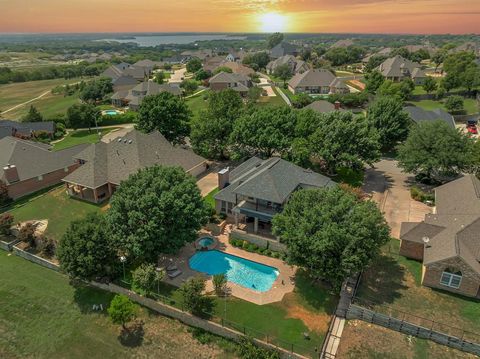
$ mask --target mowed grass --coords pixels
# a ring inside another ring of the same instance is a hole
[[[410,321],[431,328],[431,320],[435,321],[434,329],[457,337],[462,335],[461,329],[471,333],[466,333],[464,337],[476,342],[480,342],[480,300],[466,297],[440,290],[429,288],[421,285],[422,271],[422,263],[398,255],[399,247],[399,241],[393,238],[390,243],[383,248],[383,253],[363,275],[357,294],[361,303],[371,306],[374,310]]]
[[[4,84],[0,85],[0,112],[8,109],[39,96],[57,86],[62,85],[75,83],[81,80],[77,78],[75,79],[58,79],[34,81],[20,83]],[[10,112],[3,115],[6,117],[11,118]]]
[[[430,100],[422,100],[420,101],[409,101],[409,102],[426,110],[433,110],[439,108],[443,109],[443,110],[447,111],[442,101]],[[475,114],[479,112],[478,104],[476,100],[468,98],[469,99],[464,99],[464,107],[467,114]]]
[[[98,131],[93,128],[89,131],[90,130],[76,130],[68,133],[61,141],[54,143],[53,148],[56,151],[71,147],[77,145],[87,143],[96,143],[100,141],[101,137],[115,130],[119,130],[119,127],[114,127],[110,128],[106,128],[100,129]],[[100,135],[97,133],[100,132]]]
[[[14,216],[15,222],[31,220],[37,220],[48,219],[48,224],[46,234],[59,241],[72,220],[80,219],[90,212],[99,212],[106,208],[107,205],[97,205],[69,197],[66,193],[65,187],[61,185],[46,192],[26,197],[17,201],[10,207],[5,210]]]
[[[256,105],[260,107],[267,106],[275,107],[282,106],[286,106],[287,104],[279,94],[277,88],[273,87],[273,91],[275,92],[276,96],[264,96],[260,97],[260,98]]]
[[[214,198],[215,194],[219,192],[219,188],[217,187],[210,192],[204,197],[204,201],[208,204],[213,208],[215,208],[215,200]]]
[[[2,277],[0,286],[0,357],[5,358],[113,358],[141,357],[174,358],[234,358],[233,354],[226,353],[216,345],[202,345],[194,339],[185,326],[176,321],[162,317],[141,308],[138,313],[139,319],[143,321],[144,334],[131,341],[123,341],[120,337],[120,326],[112,324],[105,312],[114,294],[81,285],[71,286],[67,277],[0,250],[0,270]],[[92,311],[93,304],[102,304],[104,311]]]
[[[185,100],[188,106],[192,112],[193,114],[193,118],[197,119],[200,118],[201,112],[205,110],[206,110],[208,102],[205,99],[208,94],[208,90],[204,91],[198,95],[189,98]]]

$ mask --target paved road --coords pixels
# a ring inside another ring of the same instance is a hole
[[[372,196],[372,199],[378,204],[380,209],[384,214],[387,221],[391,228],[391,235],[399,239],[401,223],[409,221],[416,222],[422,221],[426,213],[431,213],[431,207],[412,199],[410,195],[410,183],[414,180],[412,176],[401,172],[401,169],[397,167],[397,161],[390,159],[383,159],[375,164],[375,168],[369,169],[366,172],[364,191]]]

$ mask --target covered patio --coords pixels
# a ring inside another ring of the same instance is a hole
[[[234,214],[236,228],[246,232],[266,237],[272,239],[277,239],[272,233],[271,230],[272,229],[271,222],[275,214],[279,213],[280,209],[272,206],[266,206],[246,201],[241,201],[237,206],[232,209],[232,213]]]
[[[67,193],[69,196],[84,200],[95,203],[100,203],[106,200],[111,197],[117,186],[110,184],[112,183],[107,183],[99,187],[95,188],[91,188],[77,184],[65,182]]]

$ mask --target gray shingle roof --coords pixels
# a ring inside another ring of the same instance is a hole
[[[302,73],[298,73],[288,82],[289,86],[293,88],[302,87],[314,87],[318,86],[325,87],[329,87],[336,78],[329,70],[323,69],[311,69]]]
[[[398,77],[411,76],[415,68],[421,68],[421,65],[415,62],[409,61],[411,60],[406,59],[399,55],[388,59],[387,59],[381,64],[376,68],[383,76],[387,77]]]
[[[30,122],[20,122],[8,120],[0,120],[0,127],[7,127],[15,129],[18,134],[26,135],[30,135],[32,131],[45,131],[51,134],[55,132],[55,123],[52,121]]]
[[[334,104],[324,100],[319,100],[313,102],[305,107],[307,109],[311,109],[317,112],[322,113],[330,112],[335,110],[335,108]]]
[[[403,108],[410,116],[414,122],[419,123],[424,121],[428,121],[441,120],[447,123],[450,127],[455,128],[455,122],[453,116],[441,109],[435,109],[431,111],[426,110],[420,107],[414,106],[407,106]]]
[[[76,146],[59,151],[49,151],[47,145],[23,140],[9,136],[0,140],[0,164],[1,178],[5,181],[3,169],[8,164],[16,166],[20,181],[40,176],[69,166],[74,164],[74,157],[88,146],[87,144]]]
[[[286,201],[293,191],[299,188],[307,188],[332,186],[335,184],[329,178],[309,170],[304,169],[294,164],[279,158],[273,157],[266,160],[262,160],[256,157],[253,157],[235,169],[230,174],[230,185],[219,192],[215,195],[215,199],[231,202],[235,203],[235,194],[239,195],[251,197],[275,203],[282,204]]]
[[[108,143],[99,142],[91,145],[76,157],[87,162],[66,177],[64,181],[92,188],[96,188],[107,183],[119,184],[131,174],[137,172],[139,169],[156,165],[180,166],[187,172],[207,161],[191,151],[178,146],[173,146],[157,131],[147,134],[142,133],[137,130],[133,130],[123,137],[114,140]]]

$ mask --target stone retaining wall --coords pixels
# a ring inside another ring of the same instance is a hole
[[[47,268],[57,271],[59,271],[60,267],[56,264],[45,259],[35,255],[27,252],[20,249],[15,246],[13,246],[13,253],[18,256]]]

